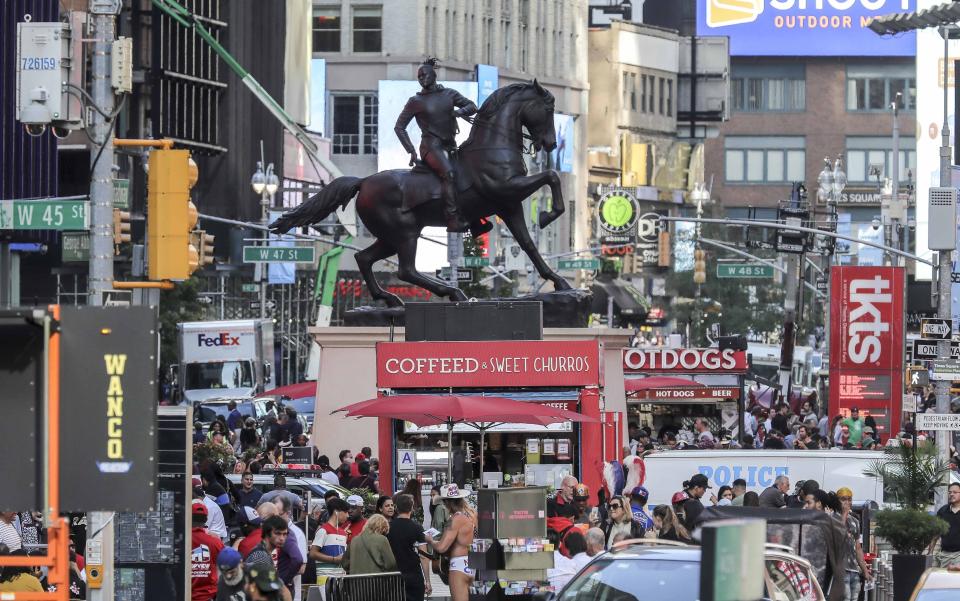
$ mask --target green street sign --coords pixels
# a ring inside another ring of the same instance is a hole
[[[89,232],[64,232],[61,238],[61,258],[62,262],[85,262],[89,261],[90,242]]]
[[[473,268],[480,268],[489,266],[490,264],[489,258],[483,257],[479,257],[467,256],[463,257],[464,267]]]
[[[113,208],[121,209],[125,210],[129,209],[129,193],[130,183],[129,179],[113,179]]]
[[[55,200],[0,200],[0,230],[87,230],[89,226],[89,202],[82,200]]]
[[[594,258],[588,259],[576,259],[558,260],[558,270],[598,270],[601,266],[601,260]]]
[[[772,266],[768,265],[748,263],[717,263],[717,278],[772,278],[774,274],[774,270]]]
[[[311,247],[264,246],[245,246],[243,249],[243,262],[248,263],[295,262],[298,263],[313,263],[315,260],[315,248]]]
[[[258,292],[259,288],[258,284],[252,283],[244,283],[241,287],[242,292],[247,293],[253,293]]]

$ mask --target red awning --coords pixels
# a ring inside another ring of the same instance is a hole
[[[276,388],[265,392],[264,395],[286,396],[294,399],[308,397],[316,395],[317,385],[317,381],[308,381],[299,383],[291,384]]]
[[[652,376],[641,378],[630,378],[625,380],[625,391],[629,392],[663,388],[681,387],[684,388],[704,388],[704,385],[689,379],[677,377],[665,376]]]

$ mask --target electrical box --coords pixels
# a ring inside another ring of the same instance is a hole
[[[957,218],[956,209],[957,189],[945,187],[935,187],[929,189],[929,212],[928,235],[928,247],[932,250],[956,250]]]
[[[16,110],[18,120],[25,124],[41,124],[63,119],[61,81],[63,81],[63,56],[69,54],[69,35],[64,35],[64,30],[70,26],[59,22],[37,22],[27,21],[18,24],[17,55],[17,83],[18,97]]]
[[[133,76],[132,75],[132,38],[126,37],[121,37],[112,43],[111,62],[111,83],[113,88],[119,93],[128,93],[132,91]]]

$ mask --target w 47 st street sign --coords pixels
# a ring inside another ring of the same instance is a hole
[[[0,230],[85,230],[89,228],[89,202],[84,200],[68,200],[49,199],[45,200],[0,200]]]

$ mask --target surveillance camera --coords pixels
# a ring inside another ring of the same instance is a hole
[[[37,137],[41,136],[45,133],[46,129],[46,124],[40,123],[24,123],[23,125],[25,130],[27,134],[33,137]]]
[[[59,126],[51,126],[51,132],[54,137],[58,139],[63,139],[67,138],[70,134],[71,130],[65,127]]]
[[[875,217],[874,217],[871,222],[872,229],[875,230],[879,230],[881,226],[881,222],[879,218]]]

